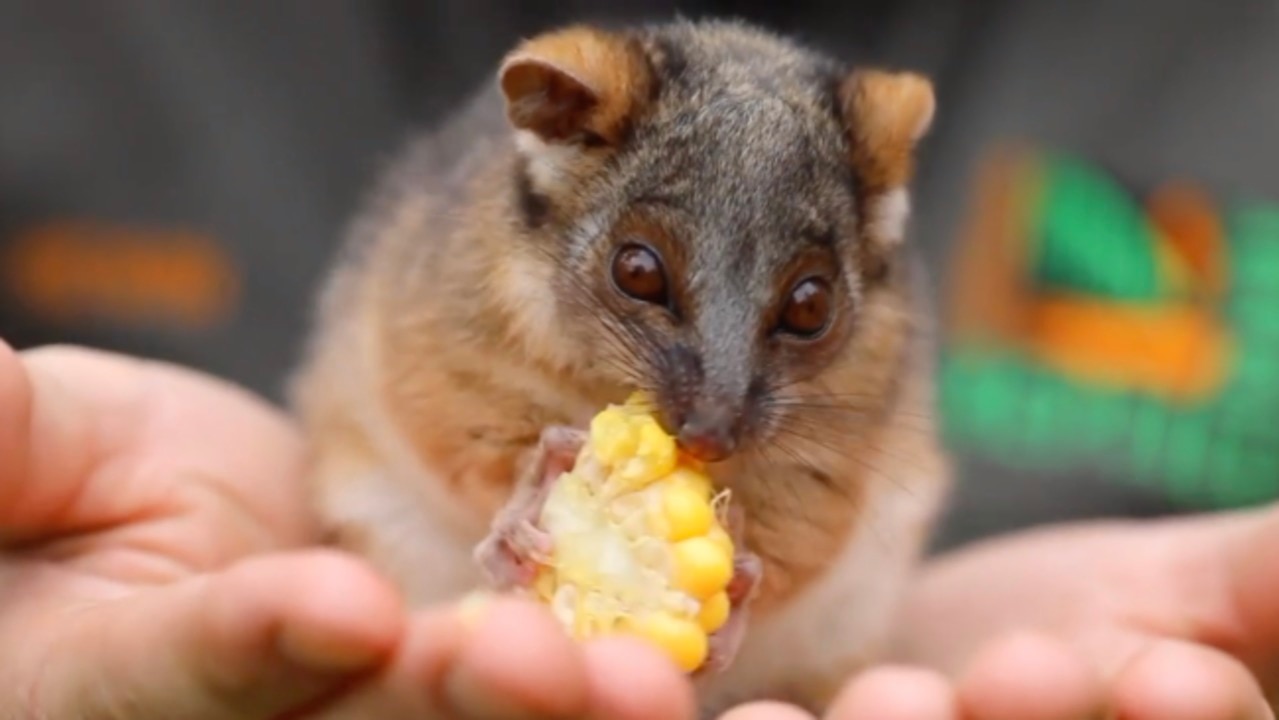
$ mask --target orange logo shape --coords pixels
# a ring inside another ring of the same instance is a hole
[[[227,321],[239,302],[240,280],[229,258],[212,238],[189,230],[113,225],[90,221],[61,220],[37,225],[21,231],[15,242],[0,255],[0,280],[24,311],[47,321],[66,323],[105,321],[137,326],[175,325],[184,329],[205,330]]]

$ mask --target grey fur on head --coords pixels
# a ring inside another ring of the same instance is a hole
[[[720,440],[733,440],[763,425],[759,411],[778,388],[817,376],[841,354],[869,290],[881,283],[906,214],[904,180],[914,142],[931,120],[931,86],[881,73],[867,81],[831,58],[743,22],[676,21],[616,32],[578,28],[533,39],[511,54],[499,75],[520,150],[513,183],[524,234],[556,261],[555,289],[572,323],[589,343],[589,333],[607,332],[616,348],[601,343],[610,363],[627,367],[627,380],[657,393],[668,429],[714,426]],[[627,298],[609,281],[617,248],[634,244],[653,251],[671,289],[660,304]],[[825,287],[830,320],[820,333],[804,338],[784,331],[787,302],[806,279]]]

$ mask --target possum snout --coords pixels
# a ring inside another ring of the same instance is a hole
[[[715,462],[724,460],[730,457],[736,449],[740,438],[740,430],[739,413],[727,403],[710,400],[705,400],[696,406],[677,430],[676,435],[677,442],[685,452],[704,462]]]
[[[740,446],[744,423],[746,392],[735,387],[736,383],[724,383],[721,378],[707,375],[704,363],[698,353],[685,345],[676,345],[666,354],[665,383],[659,394],[659,419],[665,430],[675,437],[682,450],[705,463],[727,460]]]

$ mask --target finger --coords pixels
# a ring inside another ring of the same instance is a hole
[[[70,496],[68,489],[43,487],[28,476],[31,450],[30,438],[34,422],[33,391],[26,369],[10,346],[0,340],[0,543],[23,528],[13,527],[25,517],[49,512],[44,508]],[[38,501],[37,495],[52,496]]]
[[[1122,669],[1115,679],[1112,694],[1114,716],[1120,720],[1267,720],[1274,717],[1263,697],[1260,686],[1239,661],[1212,648],[1175,641],[1160,641],[1139,654]]]
[[[136,519],[171,495],[173,475],[215,476],[225,486],[220,497],[243,509],[238,497],[251,497],[254,520],[271,527],[279,537],[306,539],[311,529],[297,507],[304,507],[298,478],[304,458],[303,447],[283,415],[243,390],[232,385],[179,367],[84,348],[52,347],[16,354],[0,343],[0,543],[30,541],[65,532],[106,527]]]
[[[720,720],[814,720],[812,715],[797,707],[779,702],[764,701],[752,703],[735,708],[720,716]]]
[[[416,613],[406,631],[406,637],[387,672],[336,703],[325,718],[413,717],[425,720],[520,720],[589,717],[590,702],[612,703],[624,713],[631,698],[619,698],[615,688],[605,687],[596,698],[586,676],[583,650],[571,642],[551,615],[540,606],[514,599],[492,598],[479,607],[432,609]],[[653,720],[678,720],[682,716],[645,715]],[[612,650],[605,647],[596,662],[609,661]],[[641,668],[636,679],[643,684],[649,673]],[[604,716],[625,720],[624,714]]]
[[[545,608],[521,600],[497,599],[476,616],[453,665],[442,679],[442,700],[447,709],[460,718],[483,720],[502,718],[580,718],[586,713],[589,693],[583,653]]]
[[[140,362],[120,356],[75,348],[45,348],[16,355],[6,347],[0,349],[0,540],[28,540],[52,530],[74,529],[78,526],[113,524],[135,505],[136,485],[122,484],[110,493],[100,493],[105,503],[92,502],[89,484],[94,469],[126,445],[143,424],[145,395],[141,390]]]
[[[835,700],[826,716],[827,720],[959,720],[960,716],[957,697],[951,684],[939,674],[927,670],[903,667],[885,667],[868,671],[853,681]]]
[[[393,651],[403,627],[403,613],[393,592],[362,564],[334,553],[317,552],[287,557],[265,557],[247,561],[220,574],[130,595],[93,608],[66,614],[55,649],[40,676],[38,705],[47,717],[91,717],[157,720],[179,717],[191,720],[244,720],[273,717],[340,689],[354,677],[378,667]]]
[[[589,696],[587,717],[593,720],[693,720],[696,716],[696,705],[691,682],[671,662],[649,646],[633,639],[617,637],[599,640],[586,645],[584,652]]]
[[[1227,535],[1229,543],[1225,558],[1213,557],[1205,564],[1217,568],[1225,568],[1228,578],[1227,619],[1224,643],[1261,678],[1264,685],[1272,692],[1279,690],[1279,554],[1273,551],[1279,544],[1279,510],[1271,508],[1263,512],[1251,513]]]
[[[1104,687],[1097,673],[1076,653],[1057,641],[1034,634],[1021,633],[1005,637],[977,654],[958,681],[958,695],[963,717],[975,720],[1077,720],[1098,716],[1105,706]]]
[[[367,720],[371,718],[415,718],[419,720],[458,720],[458,716],[449,709],[443,696],[445,679],[454,666],[470,630],[454,606],[417,611],[411,618],[395,656],[381,674],[365,681],[321,708],[324,720]],[[305,713],[298,717],[311,717]]]

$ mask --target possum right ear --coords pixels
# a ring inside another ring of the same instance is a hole
[[[649,95],[653,80],[648,62],[637,42],[625,36],[590,27],[576,26],[536,36],[522,43],[505,58],[498,73],[499,85],[505,98],[508,119],[516,129],[531,132],[543,143],[574,144],[586,147],[615,146],[624,136],[631,121]]]
[[[907,186],[913,173],[916,147],[932,125],[936,104],[932,82],[926,77],[910,72],[861,69],[850,73],[841,84],[839,94],[851,148],[850,160],[862,192],[863,258],[864,268],[870,276],[881,274],[890,251],[902,242],[910,206]]]

